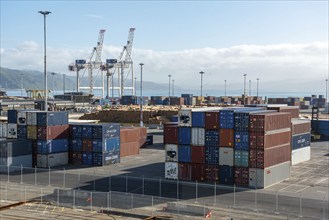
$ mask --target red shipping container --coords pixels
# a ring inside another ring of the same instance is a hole
[[[234,129],[219,129],[219,135],[220,133],[219,142],[219,146],[222,147],[234,147]]]
[[[272,112],[274,113],[269,113],[251,114],[250,117],[250,131],[253,132],[266,132],[281,129],[290,128],[291,126],[291,117],[290,113],[278,112]]]
[[[92,139],[82,139],[82,151],[85,152],[92,152],[93,150],[92,143]]]
[[[179,163],[178,166],[178,179],[181,180],[185,180],[190,181],[191,179],[191,164],[189,163]]]
[[[291,129],[292,131],[292,135],[307,133],[311,132],[311,121],[309,120],[294,120],[293,118],[292,123]]]
[[[297,106],[288,106],[272,107],[268,107],[268,110],[275,110],[279,112],[287,112],[291,114],[291,118],[299,118],[299,105]]]
[[[205,112],[205,129],[219,129],[219,111],[215,111],[217,112]]]
[[[132,127],[126,128],[128,127],[124,127],[120,128],[120,143],[126,143],[139,141],[140,137],[140,130],[137,126],[136,128]]]
[[[140,149],[139,143],[137,140],[136,142],[122,143],[120,143],[120,157],[135,155],[138,155],[139,153],[139,147]]]
[[[250,149],[265,149],[280,145],[287,144],[291,143],[291,133],[290,128],[287,129],[277,130],[274,132],[262,133],[252,132],[251,131],[249,136],[250,138]]]
[[[70,152],[69,155],[69,163],[75,165],[81,165],[82,163],[82,153],[78,152]]]
[[[249,186],[249,168],[245,167],[235,167],[234,176],[234,182],[236,186],[240,186],[247,187]]]
[[[191,164],[191,180],[193,181],[204,182],[205,180],[205,165],[203,164]]]
[[[176,123],[165,123],[164,128],[164,144],[178,144],[178,124]]]
[[[205,162],[205,146],[191,146],[191,162],[193,163],[197,163],[204,164]]]
[[[37,129],[37,139],[40,140],[44,140],[61,139],[65,139],[69,138],[69,125],[60,125],[56,126],[38,126]]]
[[[219,165],[206,165],[205,168],[205,176],[206,174],[205,178],[207,182],[214,183],[216,182],[217,184],[219,181]]]
[[[270,148],[264,150],[256,149],[250,149],[249,154],[249,168],[258,168],[262,169],[275,165],[285,162],[290,161],[291,159],[291,147],[290,143],[288,144],[282,145]]]

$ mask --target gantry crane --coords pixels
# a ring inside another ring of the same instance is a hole
[[[93,48],[93,50],[88,60],[88,62],[85,61],[87,60],[75,60],[75,64],[70,64],[69,66],[69,70],[72,71],[76,71],[77,73],[77,85],[76,89],[78,93],[80,89],[89,89],[89,94],[93,94],[95,79],[94,81],[93,70],[97,69],[101,70],[102,63],[101,58],[105,29],[101,29],[99,32],[98,43],[97,41],[97,46]],[[88,73],[89,87],[81,87],[80,84],[82,78],[84,74],[80,77],[80,73],[78,72],[83,69],[87,69]],[[102,94],[104,98],[104,78],[102,73]]]
[[[119,59],[108,59],[107,58],[106,63],[102,68],[102,70],[107,71],[107,88],[109,88],[109,77],[113,77],[114,76],[117,71],[118,77],[118,87],[113,87],[113,78],[112,79],[112,97],[113,95],[113,91],[114,89],[118,90],[120,98],[124,95],[124,91],[125,89],[130,90],[132,90],[132,94],[135,94],[135,86],[133,68],[133,63],[131,55],[134,35],[135,28],[130,28],[128,34],[128,38],[127,43],[123,48],[123,49],[119,56]],[[127,79],[130,74],[131,71],[131,78],[132,86],[130,87],[126,87],[124,86],[126,77]],[[124,74],[124,69],[128,69],[128,72],[126,76]],[[109,90],[107,90],[107,97],[109,97]],[[111,69],[113,69],[112,73]]]

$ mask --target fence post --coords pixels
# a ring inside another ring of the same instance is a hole
[[[6,188],[5,193],[6,191],[5,196],[6,194],[5,198],[6,196],[6,201],[8,201],[8,183],[6,183]]]
[[[144,176],[143,174],[142,181],[142,193],[144,197]]]
[[[48,168],[48,185],[50,188],[51,183],[50,185],[50,165]]]
[[[196,194],[195,203],[198,203],[198,184],[197,179],[195,183],[195,187],[196,193],[195,191]]]
[[[278,191],[276,191],[276,203],[275,214],[279,214],[278,205]]]
[[[233,193],[234,198],[234,202],[233,207],[236,208],[236,187],[234,183],[234,195]]]
[[[110,210],[112,207],[111,208],[112,203],[112,191],[110,191]]]
[[[21,163],[21,182],[19,183],[23,184],[23,167]]]
[[[20,201],[24,200],[23,199],[23,186],[21,183],[20,188],[20,192],[21,190],[20,195]]]
[[[111,191],[111,172],[109,172],[109,191]]]
[[[151,210],[151,216],[153,216],[153,212],[154,200],[153,195],[152,198],[152,202],[151,200],[152,204],[152,210],[151,208],[152,212]]]
[[[78,171],[78,190],[80,190],[80,171]]]
[[[37,167],[36,166],[34,167],[35,173],[35,185],[37,185]]]
[[[254,211],[257,211],[257,188],[256,186],[255,193],[255,207]]]
[[[9,166],[7,164],[7,182],[9,182],[10,181],[9,176]]]
[[[59,206],[59,188],[57,188],[57,206]]]
[[[126,174],[126,195],[128,192],[128,176]]]
[[[160,175],[159,182],[159,196],[161,199],[161,190],[162,192],[161,185],[162,185],[161,182],[161,177]]]
[[[217,191],[216,182],[214,182],[214,205],[216,205],[217,201],[217,197],[216,199],[217,195]]]
[[[177,200],[179,200],[179,180],[177,179],[176,183],[177,181],[177,188],[176,186],[177,189],[177,193],[176,191],[177,195]]]
[[[73,190],[73,209],[75,209],[75,190]]]
[[[91,206],[90,204],[91,209],[91,213],[92,212],[93,202],[93,192],[91,192],[91,197],[90,202]]]
[[[26,204],[26,187],[25,185],[24,196],[24,201]]]
[[[65,168],[62,169],[64,169],[63,172],[63,188],[65,188],[65,184],[66,180],[65,182],[66,178],[65,180],[66,177],[65,172]]]
[[[43,188],[41,186],[41,205],[43,201]]]
[[[131,212],[133,209],[133,193],[131,193]]]
[[[93,191],[95,191],[96,184],[95,183],[95,170],[94,168],[94,172],[93,185]]]
[[[110,192],[107,192],[107,209],[109,212],[109,196]]]
[[[300,199],[299,203],[300,207],[299,217],[302,217],[302,201],[301,192],[300,194]]]

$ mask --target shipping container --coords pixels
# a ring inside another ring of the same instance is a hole
[[[89,165],[89,166],[93,165],[93,153],[91,152],[82,152],[82,165]]]
[[[287,106],[271,107],[269,105],[268,110],[275,110],[279,112],[287,112],[291,114],[291,118],[299,118],[299,106]]]
[[[238,167],[248,167],[249,165],[249,151],[245,150],[235,150],[234,155],[234,165]]]
[[[126,143],[139,141],[141,133],[140,130],[142,128],[138,127],[124,127],[120,129],[120,139],[121,143]]]
[[[81,124],[72,124],[68,125],[70,126],[70,134],[71,138],[77,139],[75,138],[81,138],[83,137],[82,132],[83,125]]]
[[[80,139],[71,139],[70,144],[71,144],[71,148],[73,152],[80,152],[81,154],[82,150],[82,140]]]
[[[234,145],[235,150],[249,150],[249,132],[237,131],[236,130],[235,135]]]
[[[82,163],[82,153],[80,152],[73,152],[75,151],[69,153],[69,163],[75,165],[81,165]]]
[[[267,132],[280,129],[290,128],[291,126],[291,117],[290,113],[284,112],[274,112],[272,113],[259,113],[251,114],[250,117],[250,131],[253,132]]]
[[[200,127],[204,128],[205,126],[205,113],[203,112],[193,112],[192,110],[192,127]]]
[[[92,152],[93,150],[93,146],[92,139],[81,139],[82,141],[82,151],[85,152]]]
[[[223,147],[219,147],[219,165],[223,165],[234,166],[234,150],[233,148]]]
[[[179,127],[178,132],[178,136],[179,140],[178,143],[183,145],[187,145],[191,144],[191,128],[189,127]]]
[[[219,167],[221,166],[217,165],[205,165],[205,178],[207,182],[212,183],[219,183]]]
[[[17,139],[26,140],[27,138],[27,125],[17,125]]]
[[[179,126],[182,127],[191,127],[192,123],[192,110],[190,109],[181,109],[181,111],[180,109],[178,113],[179,119]]]
[[[25,111],[18,111],[17,114],[17,125],[27,125],[27,112]]]
[[[250,149],[265,149],[280,145],[286,144],[291,142],[291,133],[290,128],[286,128],[288,129],[275,130],[270,132],[263,133],[259,132],[250,132]]]
[[[65,139],[69,138],[69,125],[59,125],[55,126],[38,126],[37,129],[37,139],[39,140],[43,140],[60,139]]]
[[[203,164],[191,164],[191,180],[193,181],[204,182],[206,178],[205,171],[205,165]]]
[[[222,147],[234,147],[234,130],[232,129],[219,129],[219,146]]]
[[[140,154],[139,153],[140,146],[139,142],[130,142],[126,143],[120,143],[120,157],[136,155]]]
[[[190,145],[178,145],[178,162],[185,162],[187,163],[191,162],[191,149]]]
[[[219,130],[205,130],[205,145],[208,146],[217,146],[218,148],[219,144]]]
[[[37,157],[37,167],[42,168],[54,167],[58,166],[67,165],[68,163],[68,152],[60,152],[62,153],[44,154],[38,154]]]
[[[292,142],[291,140],[292,146],[292,150],[294,150],[305,147],[310,146],[311,138],[311,134],[309,133],[303,133],[305,134],[301,134],[292,136]]]
[[[7,120],[9,124],[16,124],[17,122],[17,110],[13,109],[8,109],[7,114]]]
[[[189,163],[178,163],[178,178],[179,180],[183,180],[190,181],[191,179],[191,172],[192,172],[191,168],[191,164]]]
[[[84,126],[83,124],[82,131],[82,137],[85,139],[92,139],[93,137],[93,129],[94,125],[90,124],[91,125],[86,124]]]
[[[206,112],[205,113],[205,128],[208,129],[219,129],[219,109],[218,111]]]
[[[120,156],[119,150],[120,152],[120,138],[111,138],[107,139],[103,139],[103,140],[105,143],[105,150],[104,148],[103,152],[117,152]]]
[[[233,185],[234,183],[234,167],[232,166],[223,165],[225,166],[220,166],[219,171],[219,182],[220,184],[224,184]]]
[[[32,154],[32,142],[28,140],[12,140],[9,139],[5,140],[0,140],[0,157],[2,158],[11,157],[15,157]]]
[[[21,171],[21,167],[26,168],[32,168],[32,154],[29,154],[25,155],[12,157],[2,158],[0,156],[0,174],[1,172],[5,173],[9,172]],[[7,168],[8,166],[9,168],[9,169]]]
[[[93,162],[92,165],[97,166],[103,166],[103,153],[95,152],[93,152],[92,157]]]
[[[120,152],[118,151],[113,151],[109,152],[103,152],[103,165],[108,165],[113,164],[120,163]]]
[[[174,144],[165,144],[165,152],[166,158],[164,159],[168,162],[178,162],[178,145]]]
[[[271,112],[269,111],[263,110],[260,108],[248,108],[246,109],[239,109],[234,112],[234,130],[237,131],[249,131],[249,116],[251,113],[260,112]]]
[[[30,111],[26,113],[27,123],[27,125],[31,125],[36,126],[37,124],[37,112],[39,111]]]
[[[0,123],[0,138],[7,138],[8,128],[8,124],[6,123]]]
[[[307,133],[310,133],[311,131],[311,122],[310,120],[300,119],[292,119],[291,121],[291,125],[292,135]],[[329,127],[328,125],[328,129],[329,131]]]
[[[260,189],[261,188],[266,188],[270,186],[278,183],[289,178],[290,176],[290,171],[291,167],[290,165],[290,161],[287,161],[289,162],[282,163],[269,167],[265,169],[261,169],[249,168],[249,187],[254,188]]]
[[[33,125],[28,125],[27,128],[27,139],[32,140],[37,140],[37,126]]]
[[[219,164],[219,147],[210,146],[206,146],[205,149],[205,162],[206,164],[217,165]]]
[[[191,131],[191,145],[200,146],[204,146],[205,144],[205,129],[203,128],[193,128],[192,126]]]
[[[8,123],[7,128],[7,133],[8,131],[7,135],[7,138],[12,139],[17,139],[17,124]]]
[[[309,146],[301,148],[294,150],[292,150],[291,166],[292,165],[296,165],[303,162],[307,161],[311,159],[311,147]]]
[[[168,179],[174,179],[174,180],[178,179],[178,163],[176,162],[166,162],[165,165],[165,178]]]
[[[191,146],[191,162],[193,163],[197,163],[204,164],[205,162],[205,146]]]
[[[164,126],[164,144],[178,144],[178,124],[172,123],[165,123]]]
[[[249,186],[249,168],[247,167],[235,167],[234,172],[234,183],[236,186],[240,186],[247,187]]]
[[[94,124],[93,127],[93,138],[112,138],[116,138],[120,137],[120,124],[118,123],[109,123],[107,124]]]
[[[55,111],[49,111],[47,112],[37,112],[37,125],[40,126],[48,126],[63,125],[67,125],[68,123],[68,112],[63,112],[59,111],[53,112]]]
[[[62,152],[67,152],[68,150],[68,139],[57,139],[55,140],[37,140],[37,153],[40,154],[52,154]]]
[[[249,167],[252,168],[258,168],[262,169],[273,166],[277,164],[283,163],[291,160],[291,145],[289,144],[284,144],[286,145],[282,145],[270,148],[264,150],[256,149],[250,149],[249,154]]]
[[[220,124],[220,128],[231,129],[235,128],[234,127],[234,110],[232,109],[222,109],[224,110],[220,110],[219,114],[220,118],[219,117]]]

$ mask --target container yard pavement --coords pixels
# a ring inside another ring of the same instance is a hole
[[[151,216],[150,207],[152,207],[151,198],[156,197],[161,200],[156,202],[158,209],[170,201],[179,201],[183,203],[203,205],[212,209],[215,220],[217,216],[238,219],[246,218],[251,219],[275,219],[286,218],[293,219],[301,216],[305,219],[328,219],[328,188],[329,142],[314,142],[311,146],[312,155],[311,160],[292,167],[291,178],[266,189],[258,190],[235,188],[227,186],[202,183],[180,182],[164,179],[164,159],[165,161],[162,130],[151,130],[154,135],[154,144],[140,150],[140,155],[121,158],[121,163],[102,167],[85,167],[67,166],[56,169],[22,169],[22,172],[13,172],[8,176],[6,172],[0,174],[1,186],[1,200],[4,200],[5,184],[9,179],[9,183],[21,183],[28,186],[34,186],[40,190],[40,186],[65,189],[84,190],[89,192],[110,191],[120,193],[120,198],[128,196],[126,204],[132,202],[134,207],[146,208],[146,214]],[[13,201],[20,197],[18,191]],[[124,203],[121,208],[127,210]],[[133,199],[129,200],[132,195]]]

